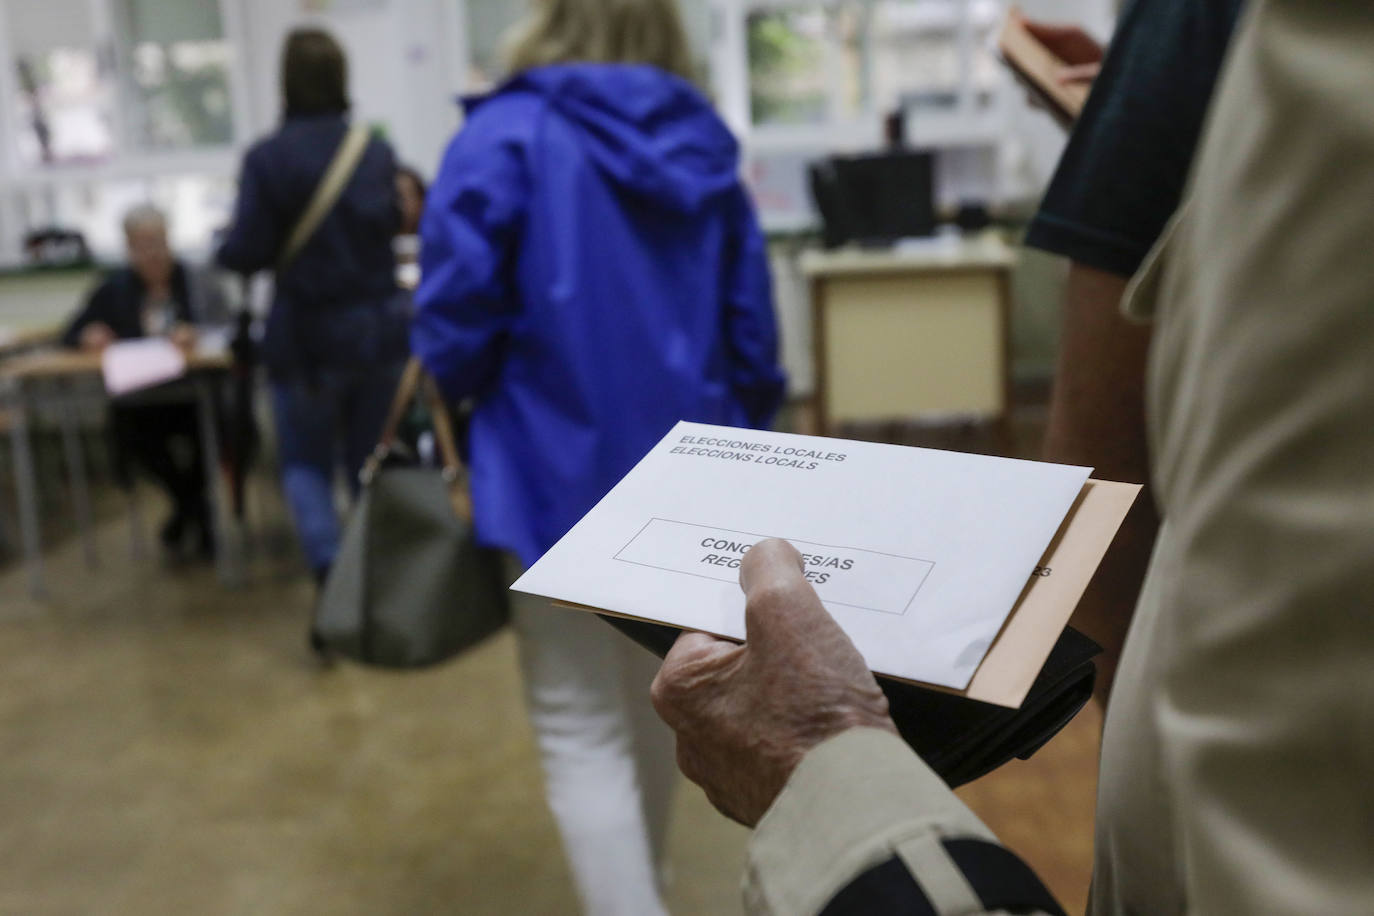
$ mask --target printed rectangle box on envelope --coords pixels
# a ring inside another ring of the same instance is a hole
[[[802,554],[805,574],[823,602],[900,616],[906,612],[934,565],[931,561],[849,547],[819,544],[787,538]],[[615,556],[615,560],[730,583],[738,582],[740,561],[752,545],[773,535],[746,533],[653,517]]]

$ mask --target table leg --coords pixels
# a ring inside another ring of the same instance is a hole
[[[97,568],[98,562],[95,540],[92,506],[77,421],[76,399],[68,392],[61,400],[59,413],[65,460],[68,468],[75,519],[81,534],[84,555],[88,568]]]
[[[30,593],[33,598],[41,600],[45,595],[37,487],[28,422],[28,411],[24,393],[16,382],[11,390],[14,420],[12,434],[12,444],[19,522]]]
[[[137,492],[137,482],[131,482],[128,495],[131,559],[136,564],[142,564],[147,556],[147,549],[145,539],[145,529],[140,499]]]
[[[216,544],[216,567],[221,583],[234,587],[243,583],[244,576],[238,527],[229,508],[230,502],[219,466],[220,446],[215,418],[212,382],[202,375],[195,378],[195,383],[202,451],[207,483],[210,488],[209,504]]]

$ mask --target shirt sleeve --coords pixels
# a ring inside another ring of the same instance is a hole
[[[1132,0],[1124,10],[1101,70],[1025,239],[1025,244],[1122,277],[1134,274],[1181,200],[1207,110],[1243,0]]]
[[[518,313],[518,301],[511,288],[515,255],[528,199],[527,174],[521,150],[515,139],[501,138],[479,112],[452,142],[428,198],[421,228],[421,283],[415,296],[416,312],[411,331],[412,351],[421,359],[447,397],[456,400],[479,393],[496,375],[504,342]]]
[[[107,276],[89,295],[84,305],[72,318],[63,333],[61,340],[63,346],[69,348],[77,348],[81,346],[81,336],[86,327],[96,322],[105,321],[114,295],[114,290],[110,280]]]
[[[928,914],[932,916],[987,913],[1062,914],[1062,910],[1032,871],[996,840],[990,831],[898,737],[876,729],[853,729],[823,743],[806,756],[759,825],[750,844],[744,891],[747,912],[758,916]]]
[[[241,273],[253,273],[273,266],[284,242],[281,221],[274,212],[263,177],[263,168],[259,160],[258,147],[246,154],[240,177],[237,200],[231,226],[217,253],[217,261],[226,268]]]

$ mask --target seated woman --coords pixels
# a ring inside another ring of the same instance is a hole
[[[68,327],[62,340],[65,346],[99,352],[115,340],[165,335],[184,347],[195,343],[195,323],[224,323],[228,316],[221,293],[210,279],[174,259],[168,244],[166,218],[155,207],[145,205],[134,208],[123,220],[129,264],[106,275]],[[129,477],[125,460],[132,459],[163,486],[172,502],[172,512],[160,531],[162,540],[169,551],[179,554],[188,534],[194,534],[199,552],[208,557],[214,549],[195,406],[180,393],[156,392],[111,405],[111,422],[122,477]]]

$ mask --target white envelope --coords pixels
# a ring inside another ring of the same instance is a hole
[[[965,690],[1088,479],[1090,469],[933,450],[680,423],[589,513],[512,587],[516,590],[575,605],[740,639],[744,636],[743,597],[738,584],[739,560],[752,544],[767,537],[785,537],[804,554],[809,581],[875,672],[956,690]]]
[[[188,369],[184,353],[168,340],[159,337],[113,342],[102,353],[102,372],[106,391],[109,396],[116,397],[183,377]]]

